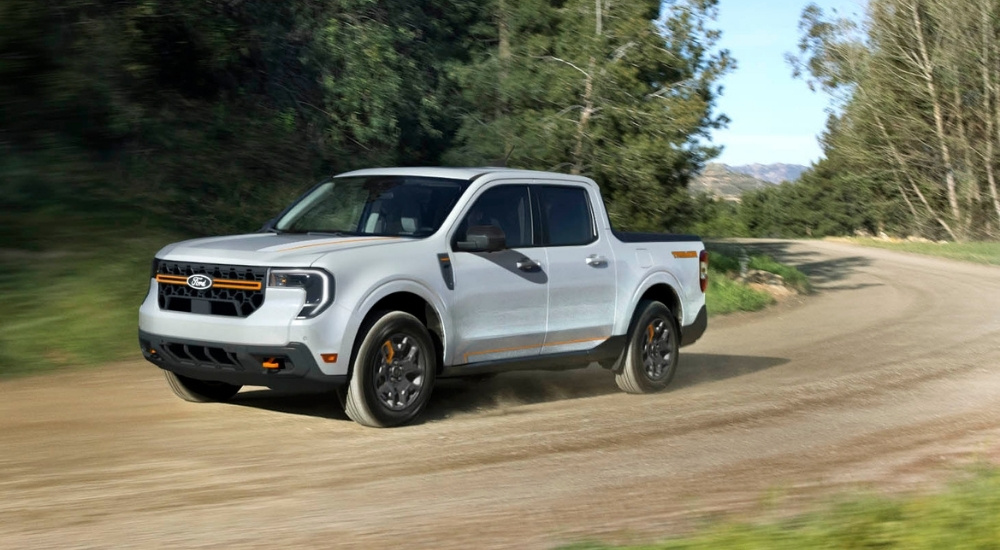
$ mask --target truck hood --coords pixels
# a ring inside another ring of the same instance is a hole
[[[318,258],[330,252],[397,243],[406,239],[397,237],[357,236],[334,237],[321,235],[257,233],[253,234],[197,239],[179,242],[166,246],[156,254],[156,258],[182,261],[259,266],[305,267],[309,265]]]

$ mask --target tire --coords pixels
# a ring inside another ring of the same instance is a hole
[[[225,402],[231,399],[240,390],[242,386],[213,381],[204,381],[183,376],[170,371],[164,371],[167,382],[172,391],[179,397],[190,402]]]
[[[344,404],[345,413],[357,423],[371,427],[390,427],[404,424],[416,418],[427,404],[432,390],[437,368],[436,352],[427,328],[413,315],[398,310],[374,314],[353,357],[351,379],[347,388]]]
[[[652,393],[662,390],[669,384],[677,369],[679,349],[679,332],[676,319],[668,307],[660,302],[643,300],[639,303],[630,330],[629,339],[623,358],[621,370],[616,373],[615,379],[619,388],[625,392],[635,394]]]

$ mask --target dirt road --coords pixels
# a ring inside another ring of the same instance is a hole
[[[584,539],[643,541],[687,528],[694,519],[721,512],[778,513],[857,486],[882,490],[931,486],[953,474],[954,464],[1000,457],[1000,269],[824,242],[755,244],[812,275],[818,293],[762,313],[713,320],[703,341],[684,350],[680,370],[670,391],[648,397],[619,394],[609,373],[597,369],[560,373],[514,373],[480,384],[456,381],[439,386],[423,424],[394,430],[368,430],[348,421],[330,398],[244,390],[232,404],[189,404],[173,397],[156,367],[137,361],[97,369],[0,383],[0,548],[137,547],[304,548],[313,547],[544,548]]]

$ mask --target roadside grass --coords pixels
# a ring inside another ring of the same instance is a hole
[[[812,289],[807,276],[796,268],[779,263],[769,256],[763,255],[753,255],[750,257],[749,268],[774,273],[782,277],[786,285],[790,286],[802,293],[810,293]]]
[[[984,264],[995,265],[1000,265],[1000,242],[972,242],[964,243],[944,242],[940,243],[930,242],[917,242],[903,241],[897,242],[868,238],[848,238],[849,242],[878,248],[915,253]]]
[[[711,524],[688,536],[668,539],[654,544],[635,546],[614,546],[592,543],[586,543],[563,546],[563,550],[701,550],[725,548],[753,549],[866,548],[919,550],[956,549],[1000,549],[1000,471],[992,468],[982,468],[969,479],[951,485],[943,492],[927,495],[913,495],[895,498],[868,496],[845,496],[822,511],[773,522],[723,522]]]
[[[708,313],[716,315],[742,311],[758,311],[774,303],[774,297],[767,293],[750,287],[736,279],[740,271],[740,264],[738,256],[728,248],[709,246],[709,283],[706,299]],[[809,293],[811,289],[807,276],[793,267],[778,263],[769,256],[751,254],[748,258],[748,268],[774,273],[782,277],[787,285],[803,293]]]
[[[731,278],[726,273],[717,271],[710,268],[708,288],[706,294],[706,307],[710,315],[718,315],[742,311],[757,311],[775,303],[775,299],[769,294],[752,288]]]
[[[0,243],[0,315],[3,320],[0,332],[0,377],[10,377],[65,367],[93,365],[137,355],[137,310],[148,289],[148,272],[152,257],[159,248],[179,237],[128,215],[115,217],[69,214],[53,211],[6,215],[0,229],[4,236]]]

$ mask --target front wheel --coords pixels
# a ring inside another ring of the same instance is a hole
[[[401,425],[414,419],[425,407],[430,396],[437,368],[435,348],[426,327],[413,315],[398,310],[375,315],[356,352],[352,366],[353,373],[344,398],[345,413],[353,420],[363,425],[373,427],[388,427]]]
[[[673,377],[678,364],[679,342],[679,333],[676,320],[669,308],[657,301],[643,301],[638,304],[635,318],[632,325],[621,371],[616,374],[616,382],[620,389],[629,393],[651,393],[661,390],[667,386]]]
[[[170,388],[178,397],[191,402],[225,402],[235,396],[242,386],[213,381],[207,381],[190,378],[165,370],[165,377]]]

